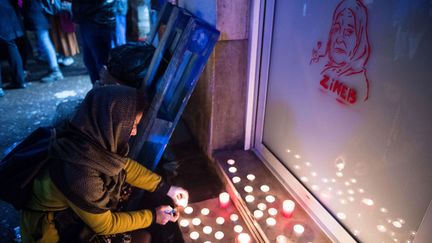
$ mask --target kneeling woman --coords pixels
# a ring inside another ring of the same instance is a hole
[[[126,183],[151,192],[157,191],[166,194],[173,199],[175,205],[181,200],[188,200],[188,192],[181,188],[173,186],[169,187],[163,182],[160,176],[150,171],[135,161],[127,157],[129,149],[128,144],[130,137],[136,135],[136,128],[142,116],[149,108],[137,89],[121,86],[108,86],[90,90],[74,117],[64,126],[58,129],[56,139],[52,148],[51,158],[47,168],[43,169],[34,181],[33,186],[33,197],[22,212],[21,223],[21,230],[23,242],[54,242],[63,241],[74,242],[71,238],[63,240],[63,237],[78,237],[78,235],[67,235],[73,229],[65,224],[68,219],[61,219],[57,217],[61,212],[70,211],[92,232],[98,235],[109,235],[147,228],[154,222],[163,225],[170,221],[175,222],[178,218],[178,214],[165,213],[172,208],[166,204],[154,209],[146,209],[134,211],[116,212],[120,198],[122,186]],[[84,230],[80,230],[76,233],[83,234]]]

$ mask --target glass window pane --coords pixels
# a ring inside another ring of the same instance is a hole
[[[432,64],[432,3],[427,0],[397,1],[345,1],[333,0],[325,1],[294,0],[290,1],[276,1],[263,132],[263,142],[310,191],[354,234],[363,242],[405,242],[413,240],[432,198],[432,155],[430,148],[432,141]]]

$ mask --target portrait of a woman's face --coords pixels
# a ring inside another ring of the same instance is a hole
[[[338,64],[349,63],[354,51],[357,42],[356,38],[355,21],[355,16],[351,10],[347,8],[340,12],[339,12],[332,26],[330,34],[330,46],[329,57],[334,63]]]

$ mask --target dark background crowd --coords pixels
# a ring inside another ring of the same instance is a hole
[[[0,76],[0,97],[5,95],[9,89],[22,89],[27,88],[31,81],[39,81],[43,83],[49,83],[62,80],[64,76],[61,67],[67,67],[76,62],[77,55],[81,52],[82,59],[93,84],[100,80],[99,71],[107,62],[110,50],[115,47],[123,45],[129,41],[137,42],[144,41],[157,17],[157,12],[166,1],[161,0],[153,1],[148,0],[140,1],[117,0],[111,1],[60,0],[0,0],[0,57],[8,68],[3,65],[3,72]],[[44,75],[36,77],[29,71],[28,62],[33,59],[43,64]]]

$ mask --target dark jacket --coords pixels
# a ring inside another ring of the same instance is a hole
[[[44,11],[41,5],[41,0],[24,0],[23,3],[22,13],[24,18],[24,26],[26,30],[32,30],[30,31],[41,30],[46,30],[50,28],[50,24],[49,20]]]
[[[115,21],[116,0],[72,0],[72,10],[75,23],[76,21],[78,24],[83,23],[95,23],[100,25],[115,26]]]
[[[21,22],[17,14],[16,8],[13,6],[10,0],[0,0],[0,38],[7,41],[13,40],[23,35],[23,30]]]

